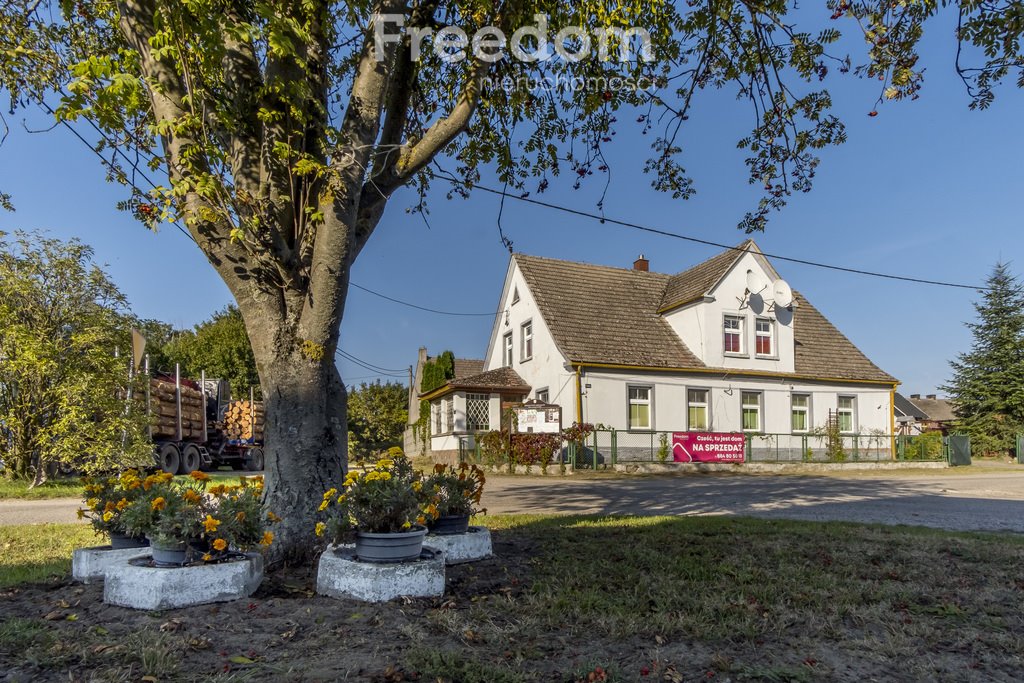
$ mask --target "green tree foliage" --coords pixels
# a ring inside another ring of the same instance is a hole
[[[987,282],[980,301],[975,303],[977,321],[966,323],[973,336],[971,350],[960,354],[951,364],[953,375],[943,390],[949,394],[958,418],[956,428],[971,436],[972,451],[987,455],[1004,454],[1014,447],[1014,436],[1024,432],[1024,291],[1005,263],[996,265]]]
[[[348,396],[348,437],[350,457],[357,460],[367,459],[394,446],[401,447],[408,416],[408,388],[401,384],[393,382],[383,383],[377,381],[373,383],[363,383],[357,388],[350,390]]]
[[[216,313],[208,320],[196,325],[194,329],[174,333],[159,351],[166,359],[166,365],[152,367],[172,373],[176,363],[181,365],[183,375],[196,380],[204,370],[207,377],[225,379],[229,381],[234,398],[248,398],[250,388],[254,388],[258,397],[260,393],[259,378],[251,346],[240,311],[236,306],[231,305]]]
[[[4,463],[4,476],[41,482],[55,465],[64,464],[90,473],[150,460],[151,446],[144,440],[144,412],[130,409],[127,399],[129,356],[114,357],[115,348],[129,349],[132,322],[125,299],[100,268],[92,263],[92,250],[77,240],[66,242],[21,232],[12,240],[0,232],[0,456]]]

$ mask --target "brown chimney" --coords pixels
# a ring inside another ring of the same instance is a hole
[[[925,397],[928,399],[935,400],[937,399],[937,395],[935,394],[930,394]]]
[[[649,272],[649,260],[645,258],[643,254],[640,254],[638,259],[634,261],[633,266],[633,270],[638,271],[645,272]]]
[[[912,399],[920,399],[922,395],[918,394],[911,394],[910,397]]]

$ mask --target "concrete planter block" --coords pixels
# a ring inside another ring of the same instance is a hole
[[[353,598],[367,602],[385,602],[401,596],[416,597],[437,597],[443,595],[445,587],[445,563],[443,553],[437,550],[424,548],[418,560],[387,564],[358,561],[354,553],[354,545],[330,545],[320,557],[317,580],[317,593],[336,598]]]
[[[108,567],[124,563],[133,558],[150,556],[150,548],[144,547],[114,549],[110,545],[82,548],[73,551],[72,566],[72,579],[86,584],[103,580]]]
[[[169,568],[150,566],[150,562],[124,561],[108,568],[104,588],[104,602],[120,606],[146,610],[171,609],[218,602],[224,602],[248,597],[257,590],[262,580],[264,569],[263,557],[258,553],[247,553],[245,559],[221,563]]]
[[[446,565],[452,565],[481,560],[493,555],[492,544],[489,529],[479,526],[470,526],[466,533],[449,535],[428,534],[424,542],[426,546],[443,552]]]

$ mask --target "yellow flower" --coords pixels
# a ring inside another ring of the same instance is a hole
[[[211,533],[216,532],[218,526],[220,525],[221,521],[214,518],[208,514],[203,522],[206,532]]]
[[[190,503],[198,503],[201,499],[201,495],[197,492],[191,489],[189,489],[184,492],[183,496],[186,501]]]
[[[197,481],[207,481],[211,478],[208,474],[200,470],[196,470],[191,472],[189,476],[193,479]]]
[[[337,500],[337,504],[341,505],[346,499],[346,495],[342,494]]]
[[[87,508],[94,510],[99,506],[99,498],[91,498],[86,501]]]
[[[131,505],[126,498],[121,498],[116,505],[116,510],[122,511]]]
[[[325,499],[326,500],[323,500],[319,507],[319,511],[323,511],[326,510],[330,503],[330,501]]]
[[[407,521],[402,525],[403,530],[404,529],[408,529],[411,527],[411,523]]]
[[[322,536],[326,528],[326,524],[323,522],[318,522],[315,527],[315,533],[317,537]]]
[[[76,512],[78,520],[79,519],[84,519],[86,511],[85,509],[81,508],[79,508]]]
[[[324,493],[323,498],[325,501],[330,499],[337,495],[337,489],[332,487]]]
[[[419,492],[422,488],[422,484],[419,480],[412,482],[411,486],[414,491]]]
[[[266,546],[271,545],[274,539],[274,534],[270,531],[265,531],[262,538],[260,542],[261,545]]]
[[[108,511],[103,514],[102,518],[104,522],[108,522],[114,517],[114,513],[112,511]]]
[[[206,562],[210,561],[212,558],[212,554],[211,556],[208,552],[202,556],[202,561]]]
[[[159,482],[168,482],[174,479],[174,474],[166,472],[157,475]]]
[[[236,521],[238,522],[242,522],[246,519],[246,515],[245,511],[238,511],[235,516]]]
[[[166,501],[164,497],[158,497],[151,502],[151,509],[155,511],[164,510],[166,507]]]
[[[267,518],[269,522],[275,523],[279,522],[283,519],[271,511],[267,511]]]
[[[218,551],[222,551],[226,549],[228,545],[226,540],[222,538],[218,538],[213,541],[212,547]]]
[[[387,458],[383,458],[378,461],[377,466],[380,468],[389,469],[394,466],[394,460]]]

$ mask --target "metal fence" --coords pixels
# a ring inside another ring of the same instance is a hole
[[[950,461],[950,437],[943,437],[938,431],[915,436],[883,434],[744,434],[745,444],[744,463],[843,463],[901,461]],[[553,458],[553,463],[565,462],[579,469],[603,469],[620,463],[673,462],[673,432],[665,431],[639,432],[599,428],[581,444],[567,442]],[[477,446],[460,446],[460,460],[481,463],[488,459]],[[508,465],[507,460],[500,462],[485,462],[492,465]]]

